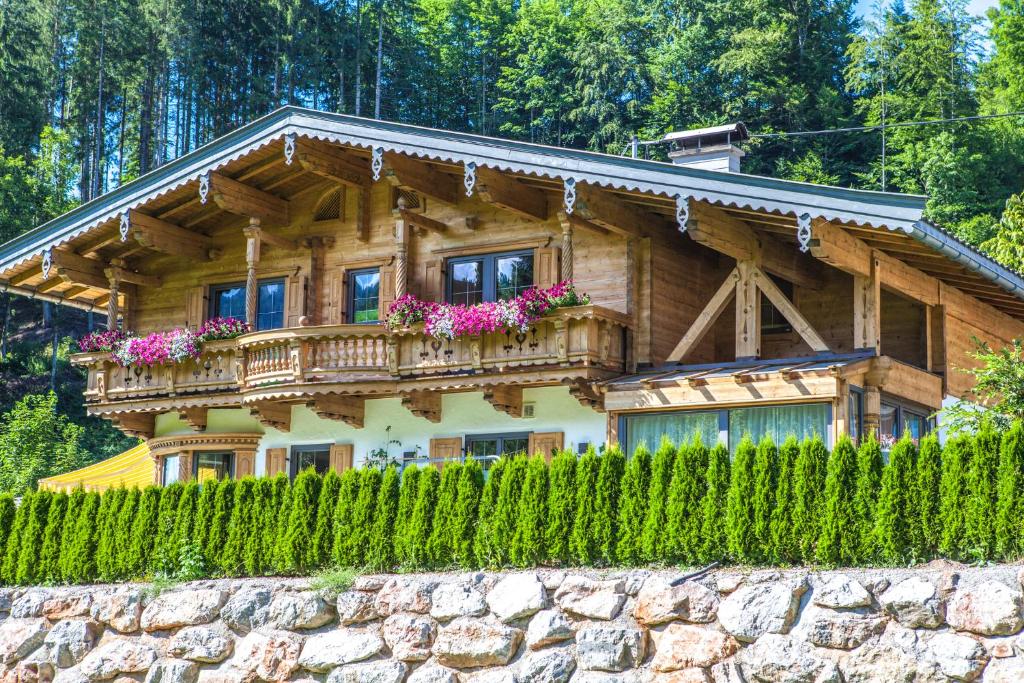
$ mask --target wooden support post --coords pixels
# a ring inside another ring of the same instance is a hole
[[[854,275],[854,348],[858,350],[873,350],[876,354],[880,353],[880,283],[878,263],[877,259],[871,259],[871,266],[868,276]]]
[[[247,272],[245,297],[246,305],[246,321],[252,329],[256,329],[258,290],[258,285],[256,271],[260,258],[261,236],[260,222],[258,218],[250,218],[250,225],[243,230],[247,241],[246,248]]]
[[[395,230],[396,250],[395,273],[395,299],[405,296],[408,290],[408,252],[410,227],[407,220],[403,217],[405,212],[404,198],[399,197],[398,208],[395,212]]]
[[[573,246],[573,226],[567,215],[563,212],[559,212],[558,216],[562,231],[561,258],[561,279],[564,281],[572,281],[574,277],[573,257],[574,255]]]
[[[872,435],[877,439],[879,435],[880,415],[881,405],[879,388],[875,386],[866,386],[864,390],[863,428],[864,432],[862,439]]]
[[[120,268],[115,268],[110,271],[109,286],[109,296],[107,304],[107,326],[108,330],[113,330],[117,328],[118,324],[119,310],[119,293],[121,270]]]
[[[752,262],[740,261],[737,265],[737,271],[739,275],[736,291],[736,298],[735,355],[737,360],[758,358],[760,354],[760,334],[761,330],[760,309],[760,295],[754,275],[756,268]]]
[[[670,362],[679,362],[699,344],[716,322],[736,293],[740,277],[738,269],[733,269],[705,307],[688,329],[686,333],[666,360]]]

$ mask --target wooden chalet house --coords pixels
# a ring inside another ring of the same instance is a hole
[[[628,447],[696,434],[735,446],[743,432],[805,435],[922,434],[942,402],[967,392],[972,335],[999,347],[1024,334],[1024,279],[923,220],[924,198],[805,184],[738,173],[740,125],[670,136],[671,164],[476,136],[288,107],[277,111],[0,246],[0,290],[108,314],[108,324],[141,333],[201,326],[210,316],[246,317],[254,332],[204,344],[198,359],[153,366],[120,366],[106,353],[79,353],[73,361],[88,369],[87,410],[146,440],[158,463],[158,480],[350,467],[386,445],[392,458],[436,462],[471,456],[487,459],[508,451],[543,451],[619,441]],[[397,296],[472,304],[567,279],[591,297],[591,304],[554,309],[523,332],[499,332],[448,340],[429,337],[418,327],[391,330],[379,322]]]

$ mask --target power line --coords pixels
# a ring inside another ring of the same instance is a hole
[[[751,134],[748,138],[777,138],[820,135],[853,132],[863,132],[883,130],[893,128],[932,125],[959,122],[965,122],[1019,116],[1024,116],[1024,111],[1018,111],[1009,113],[970,116],[884,124],[869,126],[861,126],[819,130],[772,133]]]

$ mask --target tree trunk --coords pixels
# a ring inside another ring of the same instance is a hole
[[[383,13],[382,2],[378,0],[378,28],[375,83],[375,96],[374,119],[381,119],[382,83],[383,53]]]

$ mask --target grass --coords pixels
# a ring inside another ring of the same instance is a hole
[[[356,570],[349,568],[337,567],[333,567],[321,571],[311,577],[311,586],[316,590],[323,590],[331,592],[342,592],[348,590],[352,585],[359,574]]]

